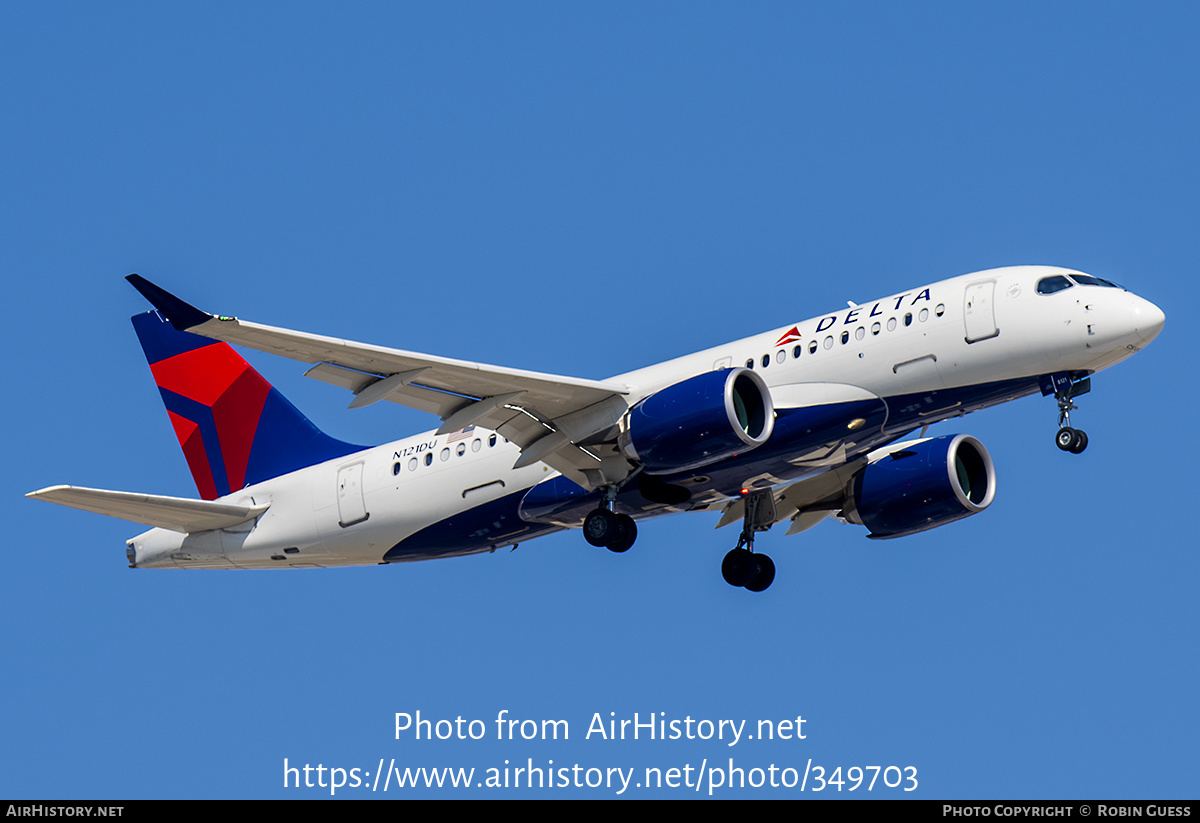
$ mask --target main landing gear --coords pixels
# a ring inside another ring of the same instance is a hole
[[[775,576],[775,565],[769,556],[754,552],[753,547],[755,532],[767,530],[774,521],[774,501],[771,491],[760,491],[748,494],[744,499],[743,528],[736,547],[727,553],[722,563],[722,574],[726,582],[735,587],[743,587],[750,591],[761,592],[770,586]]]
[[[607,486],[604,490],[604,497],[599,507],[588,514],[583,521],[583,532],[586,541],[593,546],[608,548],[611,552],[622,553],[632,547],[637,537],[637,526],[633,518],[627,515],[614,512],[612,508],[616,495],[616,488]]]
[[[728,584],[755,592],[765,591],[772,583],[776,574],[775,565],[769,556],[754,552],[755,533],[768,530],[775,521],[776,514],[773,493],[767,490],[746,493],[743,499],[743,528],[736,547],[727,553],[722,563],[722,575]],[[612,511],[618,489],[611,487],[603,487],[601,504],[585,517],[582,529],[586,541],[593,546],[607,548],[611,551],[621,553],[632,547],[637,537],[637,526],[632,517]]]
[[[1083,430],[1071,428],[1070,423],[1069,412],[1078,408],[1072,401],[1074,397],[1085,393],[1090,390],[1090,379],[1086,379],[1070,385],[1055,394],[1059,412],[1059,429],[1055,437],[1055,443],[1060,450],[1078,454],[1084,451],[1089,443],[1087,435]]]

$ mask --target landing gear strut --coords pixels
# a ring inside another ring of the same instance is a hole
[[[1055,443],[1060,450],[1078,454],[1084,451],[1089,443],[1087,435],[1083,430],[1071,428],[1070,423],[1069,412],[1078,408],[1072,401],[1073,397],[1083,394],[1090,390],[1090,380],[1087,379],[1067,386],[1055,393],[1059,411],[1059,429],[1055,437]]]
[[[599,507],[586,516],[583,525],[583,532],[586,541],[593,546],[606,548],[616,553],[623,553],[633,546],[637,536],[637,527],[633,518],[627,515],[614,512],[612,508],[617,492],[616,488],[610,486],[603,489],[603,498]]]
[[[761,592],[770,586],[775,576],[775,565],[768,555],[753,552],[754,535],[758,531],[766,531],[774,521],[774,501],[771,491],[752,492],[744,498],[743,528],[736,547],[727,553],[722,563],[722,575],[726,582],[735,587],[743,587],[750,591]]]

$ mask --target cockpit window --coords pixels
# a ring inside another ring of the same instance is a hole
[[[1120,288],[1111,282],[1092,276],[1078,273],[1074,273],[1069,276],[1076,283],[1082,285],[1091,285],[1107,287]]]
[[[1048,295],[1069,288],[1074,284],[1064,276],[1060,275],[1055,275],[1039,280],[1036,288],[1037,294]]]

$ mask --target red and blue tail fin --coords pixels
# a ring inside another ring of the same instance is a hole
[[[227,344],[177,329],[156,310],[131,318],[201,497],[211,500],[250,485],[365,448],[336,440],[318,429]]]

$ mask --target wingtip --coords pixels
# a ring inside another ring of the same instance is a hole
[[[72,486],[59,484],[27,493],[24,496],[31,499],[43,499],[49,495],[59,491],[70,489]]]
[[[145,297],[156,309],[160,311],[177,330],[184,331],[209,320],[212,316],[198,309],[135,273],[127,276],[126,280]]]

